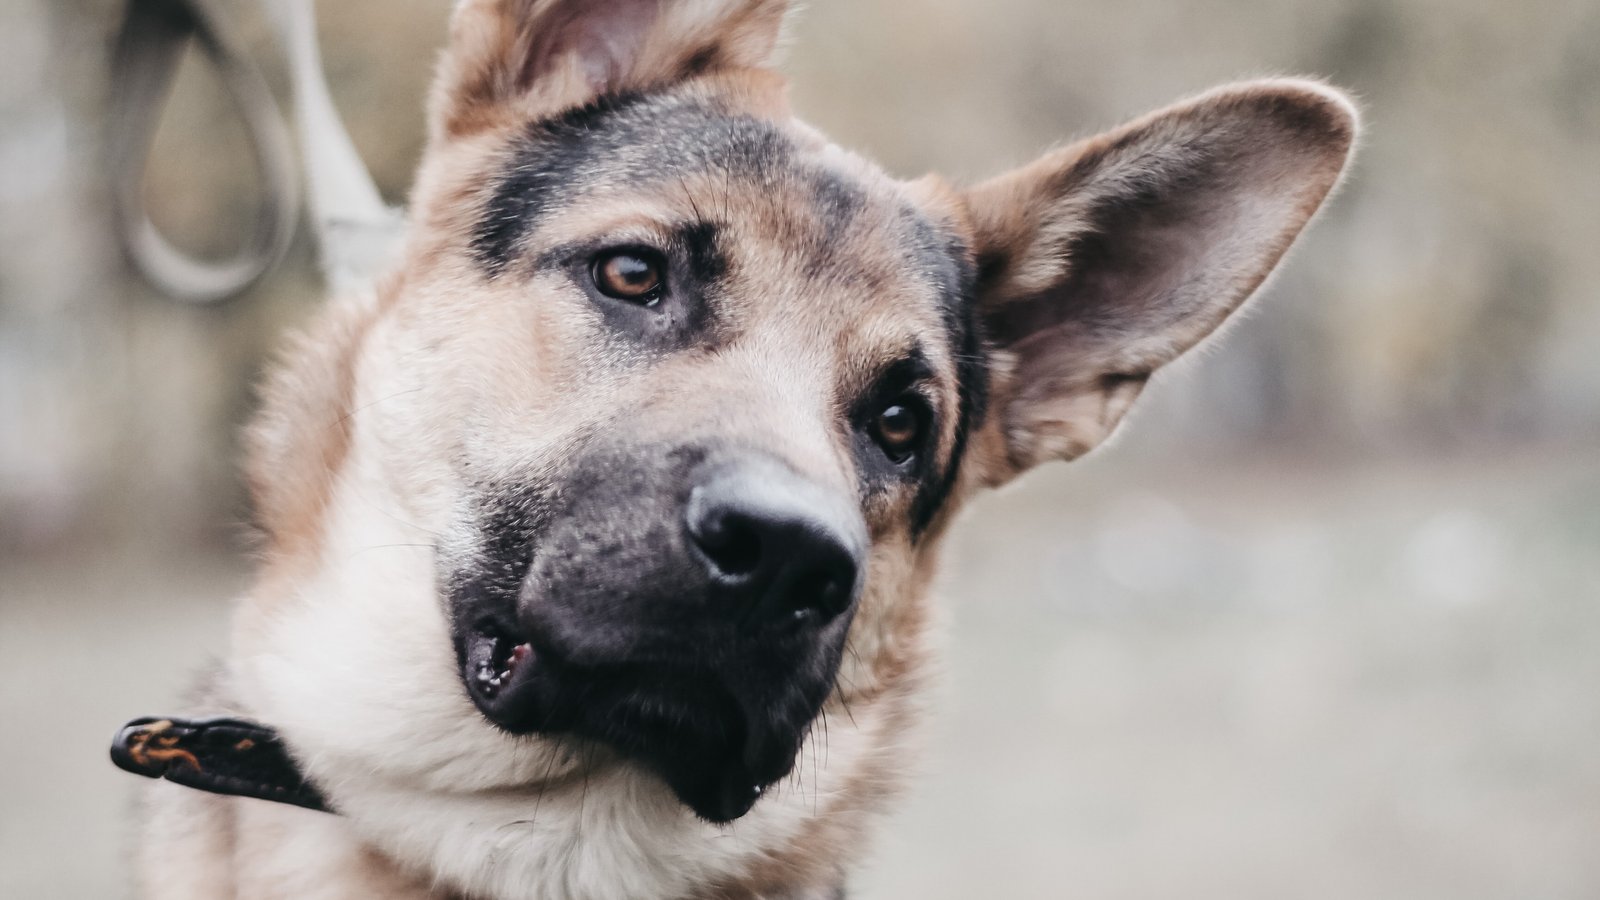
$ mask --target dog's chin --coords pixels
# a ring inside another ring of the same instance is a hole
[[[498,727],[515,734],[568,735],[602,743],[657,774],[696,815],[712,823],[728,823],[746,814],[769,786],[790,773],[824,687],[811,690],[786,687],[773,696],[741,696],[711,672],[657,664],[574,666],[536,645],[491,626],[475,630],[465,638],[462,675],[467,691],[482,714]],[[799,716],[784,716],[780,710],[813,707]]]

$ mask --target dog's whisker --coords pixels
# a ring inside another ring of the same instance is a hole
[[[424,533],[443,542],[444,536],[434,531],[395,514],[388,509],[373,500],[359,489],[351,486],[351,494],[372,510],[390,520],[407,528]]]
[[[825,706],[818,711],[822,722],[824,755],[823,766],[824,771],[828,769],[831,740],[827,710]]]
[[[346,424],[358,414],[374,407],[380,404],[404,395],[417,393],[423,390],[419,386],[395,392],[372,400],[359,407],[348,409],[329,425],[330,428],[337,428]]]
[[[352,560],[359,556],[374,550],[395,549],[435,549],[437,545],[429,543],[400,542],[394,543],[373,545],[354,551],[347,556],[347,560]]]
[[[547,748],[548,759],[541,780],[542,788],[536,796],[531,819],[536,822],[544,798],[550,791],[549,785],[551,773],[553,772],[556,762],[563,756],[566,751],[563,738],[555,736]]]
[[[705,219],[699,207],[694,198],[693,193],[688,184],[686,177],[682,173],[678,173],[677,179],[683,191],[685,201],[689,204],[697,222],[705,223]]]

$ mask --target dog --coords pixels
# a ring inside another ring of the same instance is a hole
[[[1357,112],[1345,95],[1314,80],[1276,79],[1220,87],[966,189],[933,176],[900,182],[793,117],[771,59],[787,14],[782,0],[461,0],[435,83],[403,256],[371,292],[336,300],[275,367],[250,434],[247,475],[263,540],[258,574],[235,610],[229,650],[189,710],[259,724],[300,779],[300,807],[152,783],[139,821],[138,888],[146,898],[838,898],[914,755],[930,665],[930,583],[951,518],[967,500],[1048,461],[1076,459],[1107,439],[1154,373],[1211,335],[1254,293],[1339,181],[1355,144]],[[148,731],[134,749],[200,775],[207,761]],[[234,750],[259,749],[258,738],[231,733]]]

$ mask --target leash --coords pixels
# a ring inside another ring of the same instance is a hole
[[[171,297],[202,305],[237,295],[264,277],[281,261],[293,237],[301,210],[301,189],[288,129],[258,68],[247,58],[213,0],[129,0],[113,56],[109,144],[117,229],[127,255],[145,279]],[[192,44],[210,59],[247,130],[264,189],[262,213],[246,245],[234,257],[220,261],[201,261],[176,248],[149,219],[143,203],[143,175],[161,112],[183,53]],[[385,205],[339,118],[327,88],[316,39],[313,0],[259,0],[266,5],[287,56],[306,180],[306,198],[325,282],[335,293],[365,289],[393,256],[405,232],[403,212]],[[282,802],[314,810],[331,811],[321,794],[303,775],[275,731],[266,725],[231,718],[196,720],[147,717],[133,720],[117,732],[110,750],[112,762],[126,771],[210,792]]]
[[[172,297],[196,303],[209,303],[235,294],[254,283],[283,257],[293,236],[299,206],[291,142],[265,81],[245,56],[214,8],[204,0],[132,0],[116,42],[111,69],[109,145],[113,183],[113,199],[119,234],[128,257],[148,281]],[[232,258],[218,262],[198,260],[173,246],[148,218],[143,203],[143,175],[161,111],[183,52],[192,40],[210,59],[251,138],[251,145],[266,195],[259,221],[245,246]]]
[[[292,241],[300,214],[301,190],[290,133],[258,68],[248,58],[214,0],[130,0],[113,55],[109,144],[117,230],[127,256],[145,279],[172,298],[210,304],[236,295],[260,280],[280,262]],[[174,246],[149,219],[143,203],[143,176],[162,109],[184,51],[192,45],[208,56],[247,130],[264,191],[261,216],[244,247],[234,257],[216,262],[197,259]],[[313,0],[260,0],[266,7],[287,57],[305,174],[306,198],[325,281],[337,293],[366,287],[391,258],[403,234],[403,213],[384,204],[336,111],[324,77],[316,39]]]

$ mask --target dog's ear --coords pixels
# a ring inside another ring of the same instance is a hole
[[[435,89],[433,122],[437,131],[453,135],[472,131],[508,112],[524,116],[551,114],[611,94],[649,89],[716,69],[762,67],[774,55],[788,0],[459,0],[452,18],[450,42]]]
[[[1356,110],[1344,96],[1315,82],[1275,80],[1225,87],[1045,156],[1032,164],[982,184],[964,194],[978,269],[979,318],[996,351],[990,434],[975,462],[980,480],[993,486],[1042,461],[1075,458],[1097,445],[1112,432],[1151,374],[1211,334],[1262,282],[1341,176],[1357,130]]]

